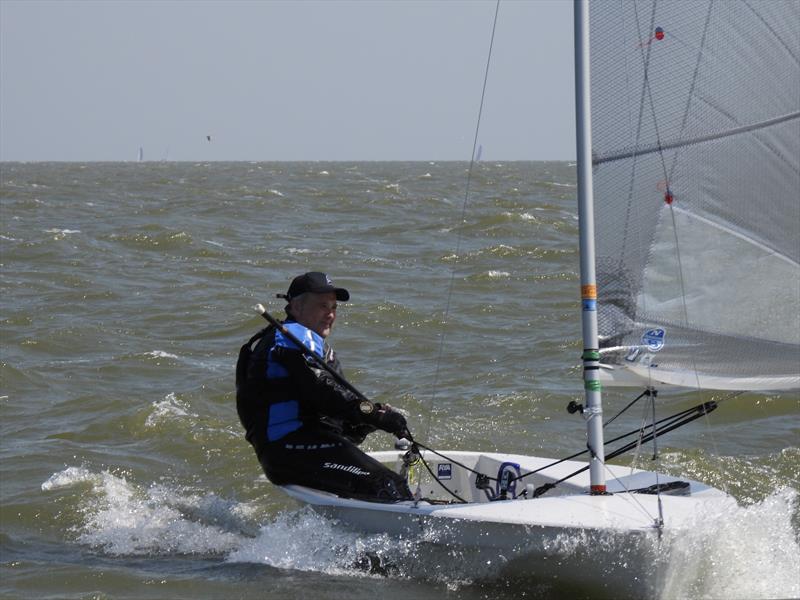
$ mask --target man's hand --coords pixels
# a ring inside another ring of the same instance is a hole
[[[400,413],[394,410],[387,404],[382,405],[376,404],[375,409],[371,416],[370,423],[374,425],[378,428],[393,434],[399,438],[409,436],[405,417]]]

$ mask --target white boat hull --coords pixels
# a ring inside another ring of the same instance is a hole
[[[562,592],[565,586],[587,591],[596,597],[650,597],[664,587],[668,574],[664,557],[671,539],[703,518],[736,505],[734,500],[722,492],[688,479],[682,495],[658,495],[626,491],[677,481],[675,477],[618,467],[607,467],[616,478],[609,477],[609,495],[588,495],[588,472],[576,476],[538,498],[489,501],[484,491],[475,487],[475,474],[454,464],[460,463],[494,477],[502,463],[518,464],[522,475],[554,462],[545,458],[489,453],[445,451],[451,462],[433,455],[424,456],[435,473],[440,464],[449,464],[450,479],[445,484],[469,502],[465,504],[440,504],[430,503],[453,498],[427,475],[422,480],[422,494],[432,502],[375,503],[345,498],[300,486],[283,486],[287,494],[349,527],[367,533],[386,533],[449,549],[451,554],[475,563],[476,575],[486,563],[496,566],[492,573],[556,583]],[[556,481],[585,465],[568,460],[529,477],[535,486]],[[388,465],[399,464],[401,451],[371,453],[374,458]],[[663,515],[663,527],[658,527],[659,515]]]

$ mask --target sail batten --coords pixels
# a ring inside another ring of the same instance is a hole
[[[793,113],[774,118],[764,122],[756,123],[719,132],[696,137],[689,139],[680,139],[670,142],[665,142],[627,149],[623,149],[615,154],[605,155],[595,155],[592,160],[593,167],[606,163],[635,157],[657,152],[686,147],[693,145],[755,131],[793,120],[800,120],[800,111]]]
[[[679,0],[603,1],[601,10],[591,11],[593,160],[597,256],[598,314],[601,354],[606,377],[623,384],[658,382],[689,387],[738,390],[776,390],[800,387],[800,62],[800,2],[684,2]]]

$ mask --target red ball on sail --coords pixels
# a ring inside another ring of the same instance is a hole
[[[655,37],[658,41],[663,40],[665,34],[663,28],[659,27],[658,26],[655,30]]]

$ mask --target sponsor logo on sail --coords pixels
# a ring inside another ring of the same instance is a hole
[[[647,346],[648,349],[653,352],[657,352],[664,347],[665,337],[665,330],[657,327],[656,329],[652,329],[645,332],[642,337],[642,344]]]

